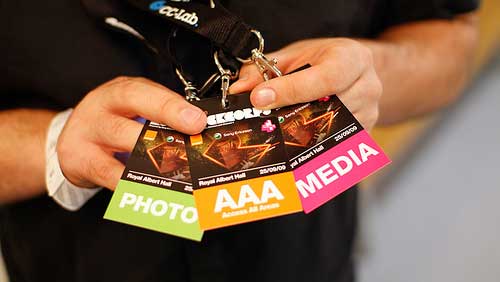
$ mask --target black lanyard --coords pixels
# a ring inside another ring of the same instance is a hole
[[[156,55],[160,65],[166,66],[171,74],[176,73],[184,87],[185,94],[187,99],[197,99],[204,96],[219,79],[222,84],[221,88],[223,105],[225,104],[229,86],[229,82],[237,77],[237,71],[243,62],[251,62],[255,63],[266,80],[281,75],[274,60],[269,60],[263,55],[264,42],[262,37],[258,31],[252,29],[238,17],[227,10],[218,1],[214,0],[215,6],[211,6],[208,0],[199,1],[179,0],[162,1],[144,0],[80,0],[90,15],[97,19],[108,27],[139,39]],[[204,37],[204,42],[200,44],[210,47],[210,54],[202,55],[211,61],[212,57],[215,64],[212,69],[207,71],[204,79],[205,83],[196,85],[192,83],[193,79],[185,70],[176,58],[174,44],[175,34],[179,32],[192,35],[192,40],[199,40]]]
[[[199,69],[203,65],[205,70],[199,74],[198,80],[201,81],[211,77],[211,74],[217,72],[217,68],[212,62],[211,54],[213,53],[210,42],[196,35],[191,35],[189,31],[181,30],[177,25],[166,22],[159,18],[153,17],[122,0],[80,0],[90,16],[106,28],[116,32],[122,33],[139,41],[150,50],[154,57],[160,71],[160,76],[159,80],[163,82],[170,81],[160,78],[166,76],[175,77],[176,70],[180,70],[187,81],[193,81],[195,80],[188,69],[195,68]],[[204,45],[199,49],[202,54],[191,54],[188,56],[195,55],[207,61],[205,64],[182,67],[182,58],[179,60],[175,51],[179,45],[177,33],[180,33],[180,39],[182,43],[190,43]],[[233,61],[233,69],[237,69],[240,65],[235,65]],[[171,87],[174,85],[166,85]]]
[[[157,17],[170,23],[189,30],[209,40],[216,46],[225,52],[237,58],[247,58],[251,56],[251,50],[258,47],[259,41],[252,32],[252,28],[239,17],[229,11],[217,0],[213,0],[214,6],[211,6],[209,0],[199,1],[166,1],[144,0],[127,0],[129,3],[152,16]]]

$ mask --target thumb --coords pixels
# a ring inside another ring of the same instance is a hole
[[[275,78],[258,85],[251,93],[250,100],[255,107],[261,109],[271,109],[299,103],[307,102],[333,94],[337,90],[327,79],[323,79],[324,75],[318,65],[313,67],[287,75]]]

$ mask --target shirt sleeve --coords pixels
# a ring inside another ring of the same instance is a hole
[[[430,19],[450,19],[458,14],[470,12],[476,10],[479,6],[481,0],[422,0],[418,1],[414,0],[390,0],[386,2],[386,6],[383,10],[385,22],[385,27],[408,22]]]

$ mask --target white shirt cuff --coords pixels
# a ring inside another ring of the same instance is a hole
[[[72,184],[72,183],[65,178],[60,168],[59,162],[56,149],[58,138],[66,122],[72,113],[72,109],[69,109],[56,115],[51,122],[47,135],[46,150],[46,184],[48,195],[54,199],[59,205],[68,210],[73,211],[79,210],[86,202],[103,188],[95,188],[91,189],[87,188],[81,188]]]

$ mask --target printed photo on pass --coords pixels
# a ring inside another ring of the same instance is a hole
[[[183,135],[177,132],[161,127],[152,126],[148,121],[147,129],[143,131],[127,163],[127,167],[124,173],[124,177],[130,172],[145,176],[158,177],[175,181],[175,185],[173,185],[169,188],[183,192],[190,192],[184,188],[191,185],[191,177],[189,169]]]
[[[274,164],[283,159],[284,153],[282,146],[278,146],[282,141],[281,133],[277,127],[277,120],[274,118],[254,118],[254,119],[237,122],[230,125],[221,126],[207,129],[199,135],[191,136],[187,149],[191,163],[191,172],[194,179],[231,172],[246,170],[250,170],[253,168]]]
[[[286,151],[290,157],[295,156],[320,143],[327,140],[327,138],[351,125],[358,124],[349,111],[334,94],[333,96],[323,98],[309,103],[296,105],[279,109],[277,113],[286,147]]]

